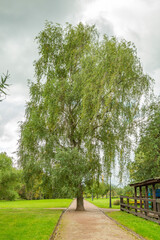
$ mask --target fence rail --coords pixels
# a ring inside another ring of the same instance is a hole
[[[136,197],[120,196],[120,210],[123,211],[130,213],[135,215],[160,224],[160,199],[153,199]]]

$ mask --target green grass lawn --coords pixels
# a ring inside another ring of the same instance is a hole
[[[51,235],[58,220],[60,216],[62,211],[61,210],[43,209],[0,209],[0,239],[3,240],[48,240]]]
[[[72,201],[71,199],[45,199],[43,200],[26,200],[8,201],[0,201],[0,209],[3,208],[67,208]]]
[[[121,212],[117,212],[107,213],[107,215],[111,217],[120,223],[129,228],[140,235],[149,240],[156,240],[160,239],[160,226],[154,222],[148,221],[139,217],[133,216],[135,215],[130,214],[120,211]]]
[[[69,199],[48,199],[46,200],[29,200],[7,201],[0,201],[0,240],[48,240],[52,233],[55,227],[62,212],[62,210],[44,209],[45,208],[67,208],[73,200]]]
[[[87,198],[86,200],[90,202],[100,208],[109,208],[109,199],[107,198],[108,199],[104,198],[103,199],[101,198],[98,199],[94,198],[93,202],[91,198]],[[113,198],[112,201],[112,208],[114,209],[118,209],[121,207],[118,205],[113,205],[113,203],[116,199],[120,199],[118,198]]]

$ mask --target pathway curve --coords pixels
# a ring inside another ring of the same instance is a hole
[[[129,232],[125,230],[120,227],[113,221],[104,215],[105,214],[101,211],[94,205],[84,200],[85,211],[81,212],[77,211],[75,211],[76,205],[76,201],[75,199],[68,209],[63,215],[57,230],[54,240],[121,240],[134,240],[138,239]]]

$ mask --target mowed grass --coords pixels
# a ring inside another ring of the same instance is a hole
[[[0,209],[3,208],[67,208],[70,204],[72,201],[72,199],[46,199],[42,200],[26,200],[8,201],[0,201]]]
[[[140,235],[149,240],[156,240],[160,239],[160,226],[156,223],[149,221],[146,220],[142,218],[134,216],[135,215],[130,214],[120,211],[121,212],[117,212],[105,213],[109,216],[125,226],[129,228]]]
[[[0,209],[0,239],[3,240],[48,240],[50,237],[53,231],[62,212],[61,210],[43,209]]]
[[[104,199],[100,198],[98,199],[94,198],[93,200],[93,202],[91,198],[87,198],[86,200],[100,208],[109,208],[109,199],[103,198]],[[118,199],[120,198],[113,198],[112,201],[112,208],[115,209],[119,209],[120,207],[120,205],[113,205],[113,202]]]
[[[0,201],[0,240],[48,240],[50,237],[57,223],[62,212],[62,210],[56,210],[51,208],[67,208],[73,200],[69,199],[48,199],[46,200],[30,200],[6,201]]]

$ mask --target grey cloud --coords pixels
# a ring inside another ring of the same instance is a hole
[[[7,123],[16,118],[18,117],[16,116],[22,116],[23,113],[24,115],[24,102],[15,103],[11,103],[5,102],[5,99],[4,101],[0,103],[0,137],[2,137],[4,132],[4,128]]]
[[[70,0],[66,1],[62,0],[46,0],[48,1],[40,0],[29,1],[21,0],[14,0],[16,1],[8,0],[4,1],[0,0],[0,60],[1,60],[0,73],[5,72],[9,70],[12,76],[15,75],[14,84],[17,82],[21,82],[26,84],[26,77],[29,78],[33,75],[33,62],[37,55],[37,47],[34,41],[35,37],[44,26],[45,20],[56,22],[64,23],[70,19],[75,20],[72,18],[81,8],[78,0]]]
[[[6,41],[3,45],[4,48],[1,52],[1,56],[0,58],[3,59],[2,63],[0,67],[0,73],[4,72],[4,73],[8,70],[9,70],[10,76],[9,83],[14,84],[18,83],[23,85],[24,83],[26,86],[27,80],[27,78],[31,78],[33,75],[33,62],[36,57],[36,52],[37,52],[35,43],[30,39],[17,39],[19,40],[13,39],[9,39],[11,40],[6,40]],[[0,40],[0,44],[2,44],[1,42]]]
[[[156,70],[159,66],[160,58],[160,27],[159,29],[160,23],[160,19],[159,15],[160,9],[160,2],[157,0],[153,1],[147,0],[135,0],[135,4],[131,3],[131,5],[128,4],[124,5],[119,4],[118,8],[113,12],[114,16],[114,25],[115,35],[117,32],[115,29],[115,25],[118,30],[118,34],[121,34],[121,37],[125,38],[129,41],[134,42],[138,50],[138,53],[143,63],[144,67],[147,72],[151,73]]]
[[[96,18],[89,19],[88,18],[87,23],[91,24],[95,24],[96,27],[101,34],[105,34],[109,36],[113,36],[114,34],[114,28],[111,22],[103,16],[104,14],[102,11],[99,16]]]
[[[33,0],[35,1],[29,0],[30,1],[22,0],[11,1],[7,0],[6,1],[0,0],[0,4],[1,6],[0,10],[1,22],[1,26],[6,33],[19,34],[25,34],[27,30],[28,31],[33,33],[33,32],[37,33],[37,29],[39,31],[42,27],[44,23],[45,20],[51,20],[51,21],[63,23],[67,17],[71,15],[72,12],[73,16],[76,12],[80,10],[80,4],[78,4],[79,0],[66,0],[68,1],[60,0]]]
[[[5,151],[9,154],[16,150],[16,145],[18,138],[18,121],[22,121],[24,117],[25,103],[28,97],[28,92],[27,79],[34,80],[34,71],[33,62],[37,57],[38,52],[36,44],[34,40],[36,36],[44,27],[45,20],[56,22],[63,24],[68,21],[74,23],[79,12],[82,6],[78,0],[27,0],[14,0],[16,1],[8,0],[0,0],[0,74],[5,73],[9,70],[10,76],[8,83],[12,84],[9,87],[7,99],[0,103],[0,151]]]
[[[99,30],[102,34],[105,34],[109,36],[113,36],[114,34],[114,28],[112,24],[109,20],[105,20],[107,19],[103,17],[103,13],[101,13],[101,15],[96,19],[95,20],[96,25]]]
[[[155,10],[155,15],[152,19],[152,22],[150,22],[150,19],[146,19],[146,23],[143,28],[142,30],[138,28],[134,31],[130,30],[129,33],[130,38],[134,41],[137,47],[143,62],[145,70],[152,73],[154,71],[158,68],[159,68],[160,56],[160,32],[159,27],[160,23],[159,12],[156,12]]]

